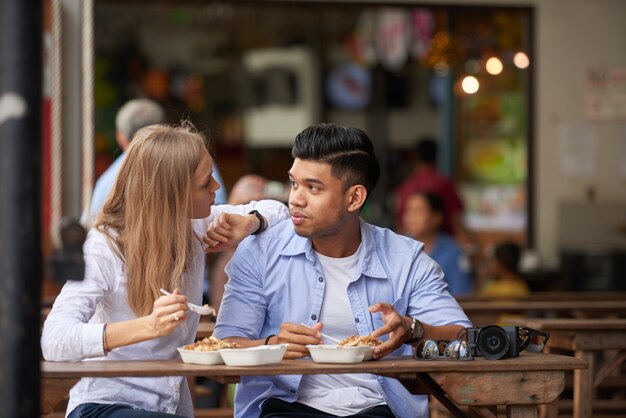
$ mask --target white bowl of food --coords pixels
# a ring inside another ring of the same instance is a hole
[[[217,339],[211,336],[198,341],[192,344],[177,348],[184,363],[188,363],[210,365],[222,364],[224,363],[219,350],[225,348],[232,348],[237,347],[237,344],[222,340]]]
[[[187,363],[207,365],[213,365],[224,364],[223,360],[219,351],[199,351],[187,350],[179,346],[177,349],[181,357],[183,362]]]
[[[339,345],[306,345],[314,362],[319,363],[357,363],[368,360],[372,358],[373,347],[367,346],[351,346],[347,347]]]
[[[278,344],[276,345],[266,345],[248,348],[237,348],[220,350],[220,353],[224,362],[228,366],[252,366],[272,364],[281,362],[287,349],[288,344]]]
[[[382,344],[382,341],[377,338],[372,337],[368,335],[360,336],[353,335],[339,342],[339,346],[346,348],[351,347],[368,347],[372,349],[366,350],[363,361],[368,361],[372,359],[373,355],[373,348],[377,346]]]

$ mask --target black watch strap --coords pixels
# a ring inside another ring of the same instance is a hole
[[[253,210],[248,213],[255,215],[259,220],[260,224],[258,229],[254,232],[251,234],[253,235],[257,234],[267,229],[267,222],[265,218],[256,210]]]

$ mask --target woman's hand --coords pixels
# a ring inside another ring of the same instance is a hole
[[[152,313],[147,317],[149,326],[157,337],[168,335],[177,327],[181,324],[186,317],[186,313],[188,309],[186,296],[180,294],[179,289],[175,289],[172,295],[159,297],[154,303]]]
[[[222,212],[210,224],[203,240],[206,245],[205,252],[209,253],[218,252],[224,249],[234,247],[240,243],[245,238],[254,232],[259,228],[259,219],[253,214],[243,215],[231,214]]]
[[[388,340],[375,348],[373,354],[374,358],[380,358],[394,351],[398,348],[403,345],[407,338],[409,332],[404,319],[393,307],[390,303],[377,303],[369,307],[369,312],[381,312],[384,325],[371,333],[372,337],[377,338],[385,334],[389,334]]]

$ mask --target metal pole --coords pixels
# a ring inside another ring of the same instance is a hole
[[[39,369],[40,353],[39,344],[41,276],[42,258],[40,240],[40,191],[42,75],[42,0],[0,0],[0,7],[0,363],[0,417],[38,417],[40,412],[39,385]]]

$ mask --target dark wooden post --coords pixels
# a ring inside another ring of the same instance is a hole
[[[40,351],[39,344],[41,275],[40,204],[40,165],[42,82],[42,0],[0,0],[0,365],[0,417],[39,417],[39,369]]]

